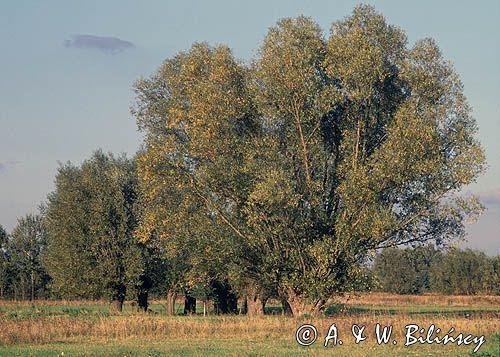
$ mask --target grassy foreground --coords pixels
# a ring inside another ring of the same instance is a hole
[[[312,319],[284,317],[278,314],[257,318],[242,316],[181,316],[167,317],[162,314],[163,305],[159,302],[151,306],[154,313],[146,314],[137,313],[130,305],[121,315],[110,315],[104,302],[46,302],[28,303],[0,302],[0,356],[211,356],[301,356],[306,355],[329,356],[333,355],[350,356],[414,355],[419,356],[439,355],[462,356],[500,356],[500,297],[473,297],[403,296],[380,294],[373,294],[343,301],[327,310],[327,316]],[[455,328],[454,336],[460,333],[476,336],[484,335],[485,341],[477,353],[471,353],[476,345],[438,344],[416,344],[405,347],[405,326],[409,324],[414,324],[427,329],[432,324],[442,329],[441,338],[451,327]],[[295,331],[304,323],[314,324],[318,332],[317,341],[310,347],[300,346],[295,339]],[[375,326],[378,322],[383,326],[394,326],[389,344],[378,345],[375,336]],[[332,323],[335,323],[342,345],[323,347],[324,340]],[[351,330],[352,324],[365,325],[366,340],[356,345]],[[271,305],[269,311],[277,313],[280,307]]]

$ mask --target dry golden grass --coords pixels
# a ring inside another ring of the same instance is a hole
[[[138,338],[142,340],[198,338],[225,339],[235,335],[241,340],[260,340],[264,338],[292,338],[296,329],[306,320],[279,316],[268,316],[260,318],[252,318],[244,316],[210,317],[205,318],[197,316],[189,317],[172,317],[131,315],[133,316],[122,316],[87,318],[59,316],[21,319],[0,319],[0,345],[53,343],[57,342],[98,340],[103,341]],[[334,322],[340,331],[350,331],[352,324],[366,324],[368,330],[373,330],[376,323],[394,326],[394,338],[403,336],[404,326],[411,323],[427,327],[434,323],[444,331],[454,326],[455,330],[478,335],[494,333],[499,331],[498,316],[471,319],[458,317],[448,318],[419,317],[403,315],[388,316],[361,315],[357,316],[342,316],[331,318],[308,319],[307,323],[312,323],[317,327],[320,334],[326,334],[330,325]]]
[[[353,315],[348,312],[331,317],[313,318],[308,320],[277,315],[255,318],[244,316],[215,316],[167,317],[160,314],[146,314],[134,312],[130,309],[124,314],[107,316],[103,314],[67,316],[63,314],[49,315],[38,314],[13,317],[6,313],[9,309],[31,311],[30,306],[45,307],[53,309],[59,306],[75,308],[86,306],[93,306],[101,309],[108,304],[104,301],[44,301],[28,302],[0,301],[0,306],[5,311],[0,316],[0,346],[33,345],[52,343],[101,341],[106,342],[138,339],[145,341],[196,339],[227,340],[236,336],[240,341],[265,340],[273,339],[293,341],[296,329],[303,323],[312,323],[318,328],[319,338],[324,337],[333,322],[337,325],[338,330],[346,334],[350,333],[352,324],[367,325],[366,332],[373,334],[376,323],[394,326],[393,336],[398,339],[404,336],[404,326],[411,323],[427,328],[433,323],[444,332],[454,327],[456,331],[476,335],[485,335],[499,333],[500,329],[500,296],[440,296],[436,295],[406,296],[376,293],[347,298],[342,302],[347,305],[371,307],[375,305],[384,306],[413,306],[417,307],[450,306],[479,307],[479,312],[468,315],[455,313],[447,315],[427,313],[423,314],[413,314],[402,312],[395,314],[378,311],[366,311]],[[153,301],[157,304],[164,301]]]

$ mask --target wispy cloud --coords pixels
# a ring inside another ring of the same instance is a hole
[[[76,48],[91,49],[95,49],[108,54],[115,54],[134,47],[136,46],[131,42],[127,41],[114,37],[109,37],[81,34],[72,35],[72,40],[64,40],[64,46],[68,48]]]
[[[500,189],[495,189],[497,190],[492,190],[479,193],[479,196],[482,202],[487,206],[499,206],[500,208]]]
[[[20,163],[18,162],[20,161],[3,161],[5,162],[0,162],[0,173],[2,173],[15,166]]]

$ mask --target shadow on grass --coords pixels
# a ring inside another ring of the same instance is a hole
[[[363,306],[351,306],[343,304],[329,305],[324,311],[324,316],[329,317],[337,316],[341,315],[346,316],[373,315],[413,315],[420,316],[431,315],[434,317],[438,316],[447,317],[483,318],[500,317],[500,309],[493,310],[476,308],[461,308],[445,309],[422,307],[418,306],[394,308],[371,306],[361,307]],[[265,311],[267,315],[283,315],[283,310],[281,306],[277,305],[278,306],[266,306]]]
[[[415,315],[420,316],[431,315],[434,317],[461,317],[470,318],[495,317],[499,316],[500,312],[499,310],[486,310],[470,308],[438,309],[428,309],[425,307],[405,307],[397,308],[371,307],[347,306],[344,304],[328,306],[323,313],[328,317],[342,315],[352,316],[365,315],[399,315],[403,314],[408,315]]]

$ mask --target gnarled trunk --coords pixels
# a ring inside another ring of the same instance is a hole
[[[246,297],[247,315],[250,316],[263,316],[265,312],[265,305],[267,301],[267,298],[263,297],[262,294],[257,291],[252,289],[248,292]]]
[[[175,315],[175,304],[177,296],[177,294],[175,291],[171,290],[170,289],[167,293],[166,300],[166,314],[169,316],[171,316]]]
[[[322,299],[311,300],[307,299],[304,295],[298,293],[290,289],[287,293],[286,300],[290,307],[293,316],[297,317],[305,315],[314,316],[318,316],[321,311],[325,308],[326,300]]]

